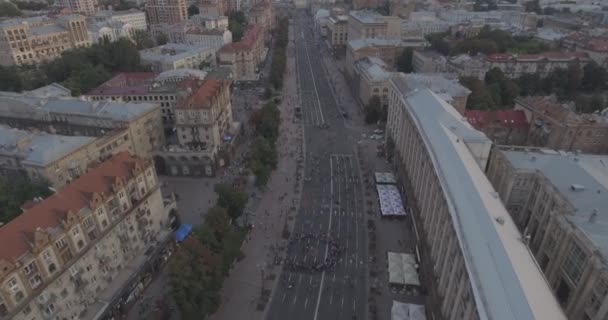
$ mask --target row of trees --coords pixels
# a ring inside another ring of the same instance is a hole
[[[279,20],[277,28],[275,30],[275,36],[271,67],[269,78],[271,83],[275,89],[280,89],[283,84],[283,77],[285,72],[287,56],[286,58],[286,50],[288,43],[288,37],[289,23],[288,18],[284,17]]]
[[[171,293],[180,310],[183,320],[196,320],[203,319],[217,310],[221,302],[219,293],[222,287],[224,279],[228,274],[231,266],[235,260],[243,258],[240,248],[246,234],[246,229],[236,226],[233,222],[242,214],[247,202],[247,195],[241,191],[227,185],[217,185],[215,189],[218,195],[218,201],[216,205],[208,210],[203,224],[193,230],[191,236],[180,243],[170,262],[169,269]]]
[[[123,72],[144,71],[137,48],[130,40],[123,38],[113,42],[106,41],[84,48],[80,48],[63,52],[61,57],[38,66],[4,67],[0,66],[0,90],[7,91],[17,91],[28,90],[55,82],[60,83],[71,90],[75,96],[85,93],[109,79],[114,72]]]
[[[240,41],[246,29],[247,25],[247,21],[245,15],[242,11],[235,11],[228,14],[229,21],[228,28],[232,34],[233,43]]]
[[[17,6],[13,3],[9,1],[3,1],[0,1],[0,17],[18,17],[22,15],[22,13]]]
[[[464,39],[460,39],[457,33],[456,39],[451,43],[446,40],[448,33],[435,33],[427,35],[427,39],[433,49],[445,55],[469,54],[474,55],[479,53],[488,54],[509,52],[518,53],[534,54],[549,50],[549,46],[528,36],[514,36],[510,33],[499,29],[492,29],[487,25],[482,28],[477,36]]]
[[[266,103],[263,107],[252,115],[251,121],[255,129],[255,138],[252,149],[250,161],[250,167],[256,178],[256,185],[261,186],[266,185],[270,177],[271,172],[277,167],[278,161],[278,153],[276,147],[276,142],[279,136],[280,112],[274,100]]]
[[[607,89],[608,73],[605,68],[591,62],[582,68],[578,65],[572,65],[566,69],[557,69],[553,71],[546,77],[542,78],[537,74],[525,74],[517,79],[508,79],[499,68],[493,68],[487,72],[484,81],[471,77],[464,77],[460,79],[461,83],[472,91],[467,103],[467,108],[484,110],[491,109],[509,108],[513,106],[514,100],[517,96],[542,95],[554,94],[561,100],[575,101],[580,112],[592,112],[605,106],[604,100],[600,92]]]
[[[48,182],[42,181],[32,181],[25,177],[16,177],[12,178],[0,177],[0,222],[5,224],[16,217],[22,212],[21,207],[26,201],[39,197],[45,198],[51,194]]]
[[[365,117],[364,119],[367,124],[373,124],[379,122],[379,121],[384,122],[387,120],[387,108],[384,107],[381,100],[379,96],[373,95],[370,99],[368,103],[364,108],[364,113]]]

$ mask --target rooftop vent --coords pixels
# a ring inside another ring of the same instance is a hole
[[[585,190],[585,186],[577,184],[572,184],[570,187],[572,191],[581,191]]]
[[[499,225],[504,225],[504,221],[505,222],[503,217],[496,217],[495,219],[497,223],[501,224]]]
[[[588,221],[589,223],[593,223],[595,222],[597,217],[598,211],[597,209],[593,209],[593,210],[590,215]]]

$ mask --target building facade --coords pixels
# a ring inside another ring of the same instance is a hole
[[[487,66],[488,70],[494,68],[500,68],[506,76],[512,78],[517,78],[524,74],[536,74],[542,77],[546,77],[553,71],[557,69],[568,69],[568,67],[576,65],[582,68],[588,63],[592,61],[586,52],[546,52],[538,54],[522,55],[514,55],[506,53],[492,54],[486,57]]]
[[[225,45],[231,43],[232,43],[232,34],[229,30],[215,29],[209,29],[191,28],[185,32],[184,38],[184,42],[190,45],[204,47],[211,47],[217,51]]]
[[[98,11],[93,18],[96,22],[119,22],[128,25],[135,30],[139,30],[146,31],[148,26],[147,25],[145,12],[135,9],[130,9],[123,11],[112,11],[108,10]]]
[[[166,23],[170,24],[182,22],[188,19],[187,8],[187,4],[186,0],[151,0],[146,2],[145,9],[148,23],[152,25]]]
[[[394,16],[383,16],[375,12],[367,10],[361,10],[357,11],[352,11],[349,13],[348,24],[348,31],[349,39],[355,40],[358,39],[380,38],[389,39],[400,39],[401,35],[401,27],[402,19]]]
[[[339,48],[343,48],[346,44],[348,40],[348,16],[342,15],[338,15],[336,16],[331,16],[328,18],[327,29],[327,38],[331,46],[335,49]]]
[[[0,96],[0,123],[16,128],[23,129],[37,128],[42,131],[63,135],[100,137],[105,136],[118,129],[126,130],[133,146],[133,154],[143,158],[150,158],[152,151],[164,145],[164,134],[159,104],[147,103],[136,104],[132,103],[105,101],[85,101],[74,98],[42,98],[25,94],[2,92]]]
[[[580,114],[575,112],[570,108],[558,102],[556,98],[552,96],[523,97],[516,100],[514,109],[523,111],[530,125],[526,145],[549,148],[557,150],[578,151],[589,153],[608,153],[608,119],[600,114]]]
[[[483,134],[471,128],[451,106],[427,89],[411,92],[401,74],[390,79],[389,108],[386,135],[394,144],[392,159],[399,180],[410,202],[420,250],[422,276],[430,280],[430,298],[436,307],[432,310],[442,319],[566,319],[536,263],[521,239],[521,235],[498,198],[492,195],[493,191],[490,182],[483,176],[488,159],[491,143]]]
[[[133,152],[134,150],[127,132],[122,129],[100,138],[76,136],[66,136],[50,134],[43,132],[20,130],[0,125],[0,135],[3,139],[0,143],[0,170],[4,176],[26,176],[34,181],[43,180],[48,181],[53,187],[57,188],[77,178],[88,170],[89,165],[106,159],[112,155],[124,151]]]
[[[358,92],[358,98],[363,105],[367,105],[370,101],[372,97],[376,97],[381,101],[383,108],[387,108],[388,106],[389,81],[391,74],[386,65],[381,59],[372,57],[372,58],[367,57],[359,60],[355,63],[354,70],[354,84],[355,92]]]
[[[446,57],[437,52],[433,51],[422,50],[418,50],[413,52],[412,61],[414,72],[419,73],[440,73],[447,72],[447,61]]]
[[[135,158],[124,152],[107,160],[64,187],[46,199],[29,204],[28,208],[20,215],[0,228],[0,240],[11,245],[0,250],[0,316],[16,320],[47,319],[95,319],[106,310],[126,280],[135,275],[138,268],[147,260],[146,252],[154,250],[157,244],[170,234],[168,214],[161,194],[158,180],[151,162]]]
[[[247,30],[240,41],[227,44],[218,51],[218,61],[221,66],[227,66],[231,67],[235,81],[250,81],[257,80],[258,76],[258,66],[265,58],[266,52],[263,41],[263,31],[260,25],[251,25]]]
[[[60,56],[66,50],[88,46],[91,44],[87,28],[86,19],[84,16],[76,15],[68,15],[57,18],[39,17],[13,19],[0,22],[0,64],[5,65],[18,65],[38,64],[42,62],[52,60]]]
[[[415,50],[424,48],[428,46],[428,42],[422,38],[411,39],[407,40],[389,39],[382,39],[374,38],[372,39],[368,39],[348,40],[346,46],[346,61],[347,71],[352,72],[352,67],[357,60],[366,57],[376,57],[381,59],[385,62],[389,69],[394,70],[398,57],[402,54],[405,49],[410,48]]]
[[[85,15],[90,16],[94,15],[98,9],[98,0],[64,0],[64,6],[70,9],[73,13]]]
[[[251,7],[247,15],[248,19],[248,23],[252,24],[256,24],[261,26],[265,35],[269,33],[273,27],[274,17],[273,18],[272,3],[269,1],[260,1]]]
[[[176,105],[176,130],[178,145],[171,145],[156,153],[155,158],[158,171],[166,174],[176,176],[209,176],[213,175],[220,159],[221,153],[234,137],[232,117],[232,111],[230,93],[230,83],[225,81],[189,79],[181,82]]]
[[[607,221],[606,210],[607,177],[605,167],[608,157],[537,148],[504,146],[493,150],[489,164],[487,174],[513,219],[525,237],[525,241],[541,267],[555,295],[570,319],[600,320],[608,317],[608,278],[605,241],[606,229],[602,227]]]

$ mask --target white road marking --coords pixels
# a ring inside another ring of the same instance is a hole
[[[314,74],[312,70],[312,67],[308,51],[306,44],[305,46],[304,46],[308,62],[309,68],[311,73],[313,85],[315,90],[315,93],[317,100],[322,123],[325,123],[321,107],[321,104],[318,93],[315,79],[314,78]],[[316,319],[316,314],[315,317]]]
[[[282,299],[282,303],[285,301],[287,293],[284,293]]]
[[[314,316],[314,320],[317,320],[321,297],[324,286],[325,274],[325,269],[322,274],[321,280],[319,288],[318,293]],[[330,185],[330,198],[333,194],[333,162],[330,156],[330,176],[331,180]],[[330,202],[330,213],[328,226],[326,235],[328,238],[331,231],[332,215],[332,202]],[[327,259],[329,246],[329,242],[326,242],[325,254],[324,259],[325,260]]]
[[[304,309],[306,309],[308,302],[308,296],[305,300],[304,307]]]

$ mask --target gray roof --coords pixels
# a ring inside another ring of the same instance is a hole
[[[142,60],[147,61],[172,62],[178,60],[180,60],[193,55],[197,55],[201,53],[207,52],[214,55],[215,51],[213,47],[192,45],[177,43],[167,43],[167,44],[139,51]]]
[[[61,116],[69,118],[74,123],[80,122],[84,125],[93,125],[101,120],[107,124],[111,124],[115,122],[128,122],[137,118],[159,107],[157,104],[147,103],[132,103],[105,101],[87,101],[82,99],[61,97],[42,98],[26,93],[22,94],[10,92],[0,92],[0,116],[31,119],[37,119],[45,121],[50,121],[53,116]]]
[[[386,70],[386,64],[380,59],[376,57],[365,57],[358,60],[356,63],[361,71],[363,71],[369,77],[371,81],[377,82],[388,81],[390,78],[391,73]]]
[[[96,140],[96,138],[91,137],[54,135],[42,132],[30,132],[22,130],[18,130],[4,125],[0,125],[0,154],[5,155],[18,157],[22,159],[20,163],[35,166],[44,167],[54,162],[86,145]]]
[[[407,84],[407,86],[413,89],[422,89],[427,88],[445,100],[450,102],[455,97],[461,97],[469,95],[471,91],[459,83],[458,79],[448,79],[441,74],[409,73],[411,74],[406,74],[404,78]]]
[[[604,257],[608,258],[608,155],[597,155],[583,154],[575,155],[571,153],[559,152],[547,149],[534,149],[534,152],[503,150],[506,157],[515,168],[529,170],[537,170],[541,172],[576,210],[564,217],[584,232],[601,252]],[[590,214],[596,210],[595,222],[589,222]],[[579,188],[573,189],[573,185],[583,186],[583,189]]]
[[[410,91],[402,74],[392,78],[393,88],[397,90],[405,103],[406,110],[412,117],[429,152],[434,169],[437,173],[451,217],[451,223],[457,235],[459,248],[462,252],[480,319],[505,320],[525,320],[566,319],[558,305],[533,258],[521,240],[521,235],[493,190],[482,170],[477,164],[468,145],[472,144],[491,144],[487,137],[474,129],[463,120],[456,110],[428,89]],[[504,217],[503,223],[496,222],[496,217]]]
[[[52,83],[42,87],[26,92],[26,94],[42,98],[57,97],[71,97],[71,90],[57,83]]]
[[[49,25],[37,27],[33,27],[28,30],[28,33],[35,36],[45,35],[62,32],[67,32],[67,30],[61,26],[52,24],[53,25]]]
[[[373,38],[368,38],[366,39],[357,39],[348,41],[348,45],[354,49],[352,50],[357,50],[368,47],[380,47],[384,46],[407,47],[424,47],[428,45],[427,41],[421,38],[417,41],[403,41],[399,39]]]
[[[369,10],[360,10],[356,11],[350,11],[350,16],[362,22],[363,23],[382,23],[385,21],[383,16],[376,12]]]

